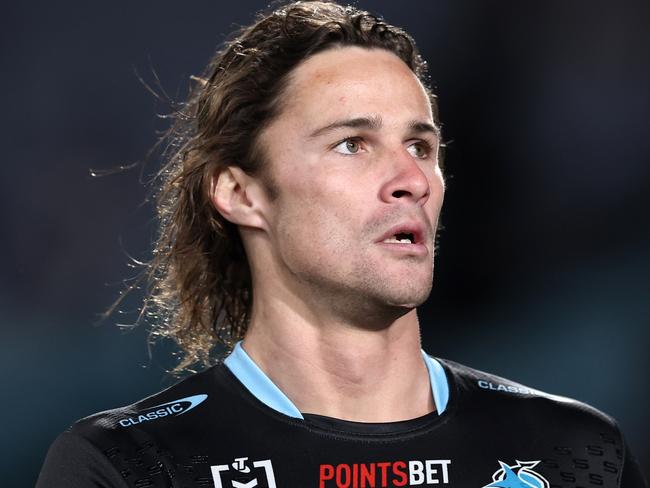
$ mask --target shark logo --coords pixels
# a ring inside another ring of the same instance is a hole
[[[493,482],[484,486],[483,488],[549,488],[549,482],[542,476],[532,469],[541,461],[518,461],[513,465],[509,465],[499,460],[501,468],[492,475]]]

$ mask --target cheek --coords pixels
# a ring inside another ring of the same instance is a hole
[[[275,215],[276,241],[286,260],[296,260],[299,256],[310,255],[314,260],[323,259],[333,255],[343,255],[343,250],[347,249],[346,254],[349,254],[353,240],[358,238],[359,224],[359,215],[354,215],[354,208],[359,214],[359,205],[353,203],[353,194],[343,187],[338,189],[329,184],[303,186],[292,191],[283,191],[278,200]]]
[[[288,206],[282,216],[278,226],[278,239],[274,246],[281,267],[286,269],[293,275],[309,280],[317,276],[328,276],[333,279],[340,279],[339,265],[351,258],[351,244],[345,240],[346,233],[333,213],[326,211],[320,206],[311,205],[307,202],[296,202],[297,205]]]
[[[424,205],[423,209],[433,228],[434,234],[436,231],[442,207],[444,198],[445,188],[444,180],[440,172],[436,171],[429,179],[430,190],[430,194],[428,199]]]
[[[353,226],[352,216],[346,213],[344,208],[339,207],[332,202],[328,205],[312,196],[303,199],[297,198],[290,202],[286,202],[278,215],[278,237],[296,242],[300,240],[300,245],[323,247],[329,244],[340,245],[345,236]]]
[[[437,167],[430,181],[431,194],[429,200],[434,207],[439,213],[444,199],[445,187],[445,183],[443,175],[440,169]]]

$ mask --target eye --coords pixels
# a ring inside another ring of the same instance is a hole
[[[333,148],[335,152],[346,155],[352,155],[356,154],[360,151],[361,147],[360,140],[356,138],[347,138],[337,144]]]
[[[419,141],[409,145],[407,149],[412,156],[419,159],[426,159],[430,155],[431,151],[431,146],[427,142]]]

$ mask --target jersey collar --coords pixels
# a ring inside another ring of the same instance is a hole
[[[293,418],[303,419],[302,414],[289,398],[284,394],[256,364],[243,348],[240,341],[235,346],[231,354],[225,359],[224,363],[239,381],[260,401],[274,410]],[[422,351],[422,355],[428,371],[434,400],[438,414],[442,414],[446,409],[449,398],[449,386],[445,372],[439,361]]]

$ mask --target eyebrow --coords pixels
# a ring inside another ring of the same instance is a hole
[[[377,116],[371,116],[369,117],[358,117],[338,120],[316,130],[310,134],[310,138],[318,137],[326,133],[342,128],[351,128],[373,130],[379,130],[383,124],[381,117]],[[413,121],[408,124],[409,131],[420,133],[431,133],[437,136],[440,134],[440,128],[428,122]]]
[[[360,117],[338,120],[314,131],[309,137],[313,138],[317,137],[340,128],[351,128],[375,130],[380,129],[383,123],[380,117],[376,116],[377,117]]]
[[[409,128],[412,132],[419,133],[431,133],[438,137],[440,136],[441,131],[439,126],[426,122],[412,121],[414,122],[409,123]]]

